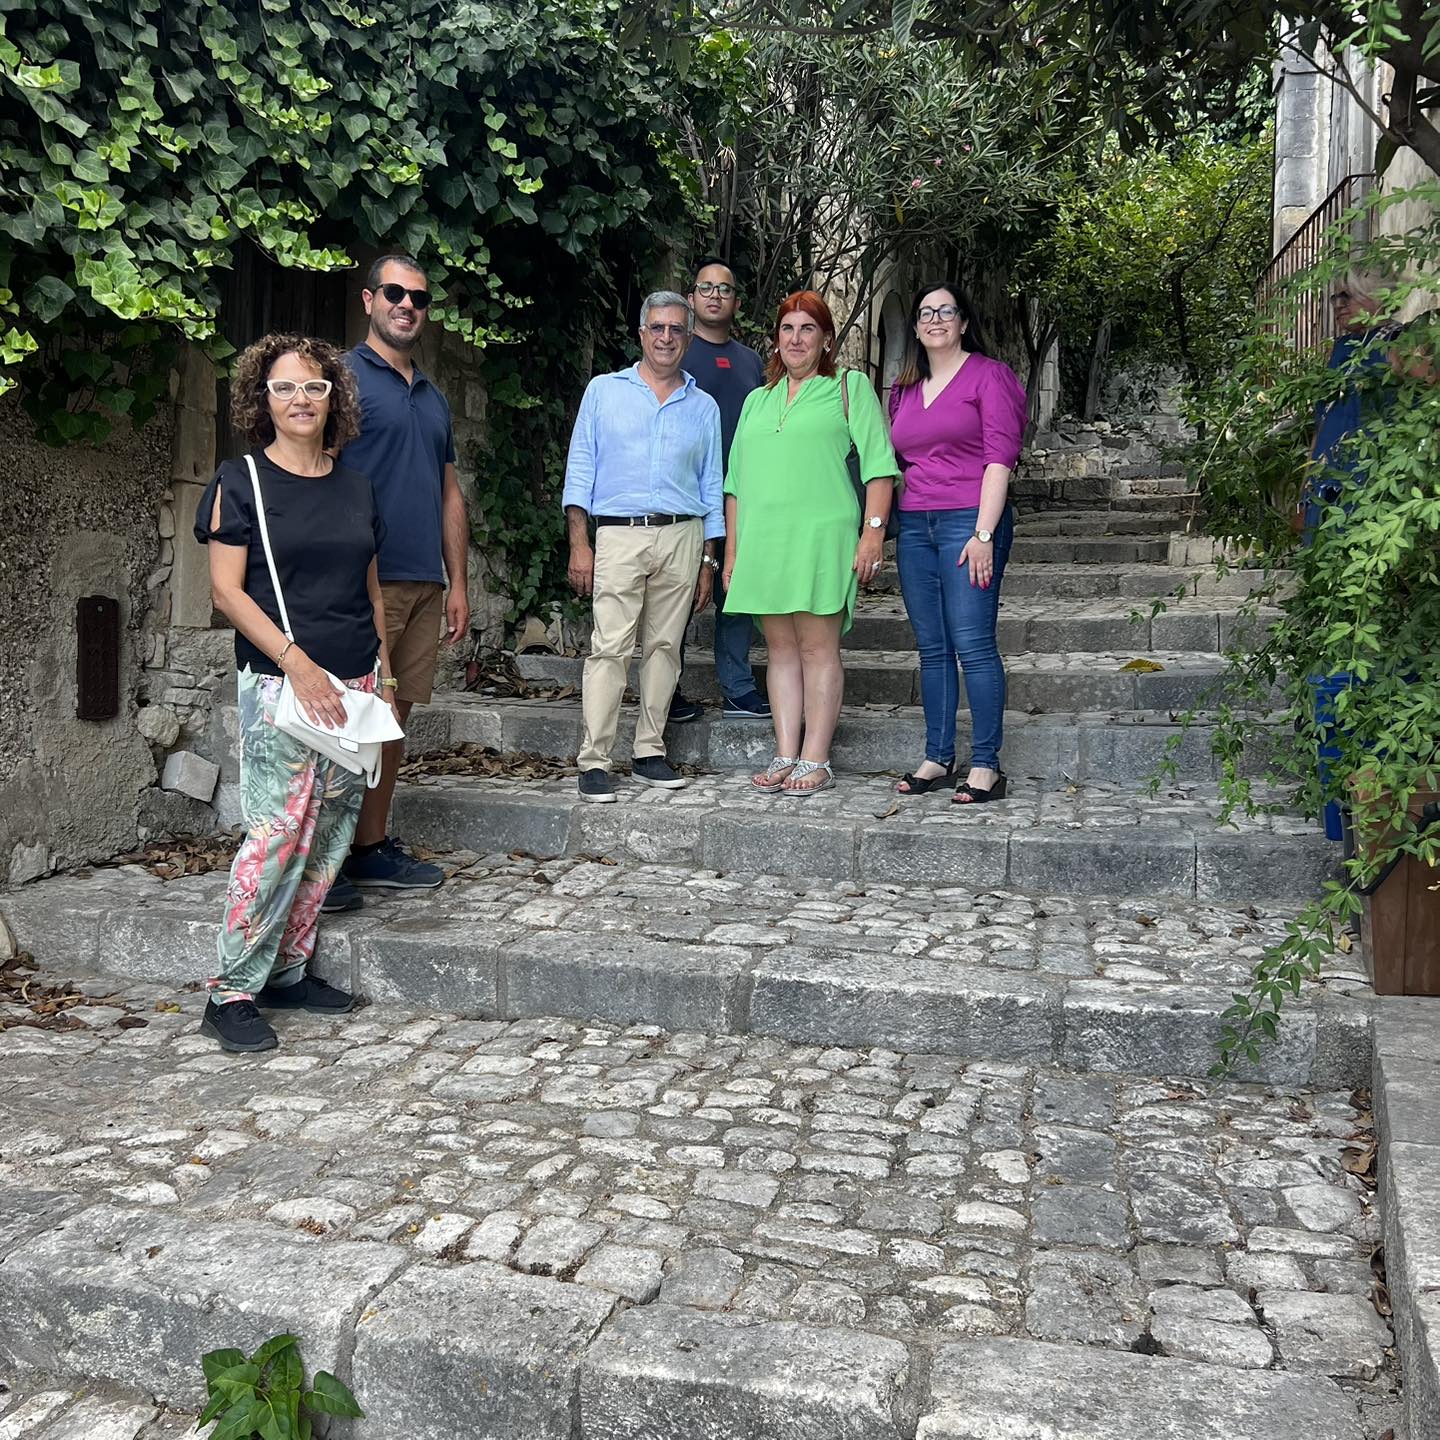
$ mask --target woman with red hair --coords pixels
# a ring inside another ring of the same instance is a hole
[[[878,574],[897,466],[879,401],[865,376],[835,371],[836,328],[829,307],[815,291],[799,291],[779,305],[766,384],[746,398],[734,439],[726,479],[726,548],[724,574],[730,608],[759,617],[768,650],[767,686],[776,732],[776,753],[766,770],[751,777],[756,788],[801,798],[834,785],[830,748],[844,693],[839,638],[850,627],[859,583],[872,584]],[[848,468],[853,445],[866,500],[862,510]]]

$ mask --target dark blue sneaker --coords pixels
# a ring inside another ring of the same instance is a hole
[[[722,713],[725,718],[754,719],[772,719],[772,711],[767,701],[755,689],[747,694],[735,699],[725,699]]]
[[[364,901],[359,891],[342,870],[330,887],[320,911],[325,914],[342,913],[363,908]]]
[[[677,690],[672,697],[668,712],[668,723],[675,724],[689,723],[698,720],[704,711],[700,704],[685,697]]]
[[[351,855],[344,868],[344,875],[352,884],[361,888],[412,889],[435,889],[443,883],[444,875],[441,867],[414,859],[393,837],[386,837],[378,849],[361,856]]]
[[[581,800],[594,803],[615,803],[616,799],[613,781],[608,773],[603,768],[595,767],[581,773],[577,780],[578,793]]]
[[[647,786],[668,789],[677,789],[684,788],[688,782],[685,777],[673,768],[664,756],[636,757],[632,763],[632,778],[636,783]]]

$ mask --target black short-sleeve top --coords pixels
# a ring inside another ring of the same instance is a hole
[[[374,669],[379,647],[366,575],[385,533],[369,478],[337,462],[326,476],[306,477],[282,469],[258,449],[252,452],[259,471],[270,541],[296,644],[316,663],[342,679],[360,678]],[[255,515],[255,499],[248,467],[241,458],[223,461],[200,501],[194,527],[196,540],[248,547],[244,592],[280,627],[281,619]],[[237,667],[279,676],[280,667],[236,629],[235,644]],[[211,525],[217,488],[220,494],[220,524]]]

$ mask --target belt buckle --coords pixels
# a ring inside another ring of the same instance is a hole
[[[638,518],[641,525],[646,528],[652,528],[652,518],[648,513]]]

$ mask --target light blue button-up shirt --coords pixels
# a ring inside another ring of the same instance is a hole
[[[581,402],[569,448],[562,504],[580,507],[591,515],[638,516],[650,513],[703,516],[706,540],[724,536],[720,411],[715,401],[698,387],[692,375],[682,372],[683,385],[661,404],[635,366],[591,379]]]

